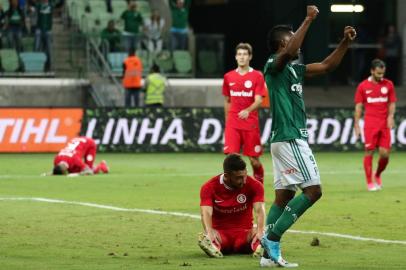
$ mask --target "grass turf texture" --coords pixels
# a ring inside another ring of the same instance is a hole
[[[212,269],[259,269],[258,260],[247,255],[229,256],[222,259],[209,259],[196,245],[197,234],[201,229],[200,221],[193,218],[156,215],[130,212],[120,212],[74,205],[27,201],[0,201],[0,269]],[[97,160],[106,159],[111,169],[110,175],[68,178],[62,176],[40,177],[40,173],[51,170],[53,154],[0,154],[0,197],[38,197],[95,203],[119,207],[149,209],[199,214],[199,191],[201,184],[221,171],[224,156],[220,154],[99,154]],[[362,167],[362,153],[315,153],[322,178],[324,195],[320,201],[306,213],[292,228],[296,230],[330,232],[375,238],[406,241],[405,218],[406,207],[405,152],[392,153],[389,165],[383,176],[384,189],[379,192],[367,192]],[[300,264],[300,269],[405,269],[406,259],[406,245],[366,242],[316,235],[320,242],[320,246],[310,246],[314,235],[287,233],[283,239],[283,249],[286,259]],[[273,197],[270,155],[266,155],[261,159],[265,163],[267,210]]]

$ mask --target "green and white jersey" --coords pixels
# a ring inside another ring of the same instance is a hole
[[[271,143],[286,141],[294,139],[303,139],[307,140],[308,135],[306,125],[306,116],[302,90],[302,86],[306,68],[306,66],[302,64],[295,64],[289,63],[284,67],[282,71],[277,71],[275,65],[276,54],[270,56],[265,66],[264,71],[265,80],[268,88],[272,114]]]

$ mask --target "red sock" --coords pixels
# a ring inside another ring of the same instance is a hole
[[[257,168],[253,167],[254,173],[254,178],[261,182],[262,184],[264,181],[264,170],[262,164]]]
[[[95,166],[97,167],[93,167],[93,172],[94,174],[98,174],[100,171],[100,165]]]
[[[366,178],[367,183],[370,184],[372,183],[372,162],[373,156],[371,155],[368,155],[364,156],[364,162],[363,160],[364,167]]]
[[[381,157],[378,162],[378,165],[376,173],[376,174],[379,178],[381,174],[385,169],[388,163],[389,158],[383,158]]]

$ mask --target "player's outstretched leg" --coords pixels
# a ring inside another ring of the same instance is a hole
[[[272,262],[277,265],[281,267],[289,268],[293,268],[298,267],[298,263],[290,263],[283,259],[282,255],[281,254],[280,242],[278,241],[273,241],[269,240],[265,235],[261,240],[261,244],[264,249],[265,250],[266,250],[270,257],[270,259],[265,259],[267,258],[262,257],[260,261],[260,266],[263,267],[273,267]]]
[[[281,253],[280,244],[280,240],[282,236],[305,211],[310,207],[320,198],[322,194],[320,185],[313,185],[315,186],[310,186],[303,189],[303,193],[290,200],[286,206],[283,212],[273,227],[270,232],[261,239],[261,243],[264,249],[272,260],[278,264],[283,267],[297,267],[297,264],[288,263],[282,258]]]

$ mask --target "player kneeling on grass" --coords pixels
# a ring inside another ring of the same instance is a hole
[[[224,173],[214,177],[205,183],[201,188],[200,194],[201,202],[200,201],[202,221],[204,233],[199,234],[198,244],[202,250],[206,252],[210,257],[221,257],[225,254],[236,253],[242,253],[244,254],[253,253],[253,255],[260,256],[260,245],[259,241],[263,235],[264,229],[265,208],[264,205],[264,189],[262,184],[254,178],[247,175],[246,164],[239,154],[230,154],[225,159],[223,165]],[[253,223],[253,208],[255,212],[257,220],[257,228]]]
[[[93,139],[86,137],[77,137],[70,140],[66,146],[55,156],[54,161],[54,167],[51,175],[87,175],[96,174],[100,172],[104,173],[108,173],[109,169],[104,159],[99,165],[95,166],[93,164],[95,160],[97,146]]]

